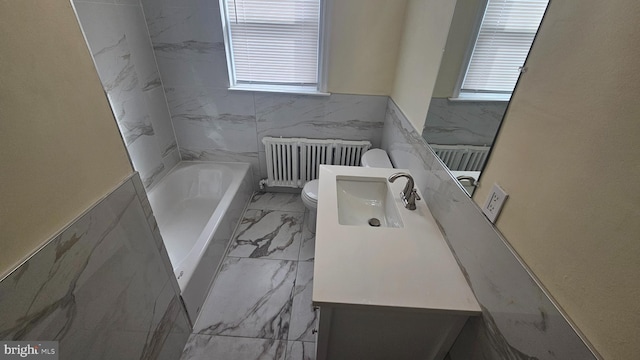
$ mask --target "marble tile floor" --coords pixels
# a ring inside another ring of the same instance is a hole
[[[231,245],[182,354],[181,360],[271,360],[315,360],[315,334],[317,315],[311,304],[315,236],[305,228],[308,215],[298,193],[254,193],[250,203],[232,240]]]

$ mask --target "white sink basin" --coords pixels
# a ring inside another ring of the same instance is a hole
[[[393,196],[387,184],[387,179],[382,177],[359,177],[337,176],[336,180],[338,215],[338,220],[339,224],[344,225],[374,227],[386,227],[401,228],[403,225],[397,210]]]

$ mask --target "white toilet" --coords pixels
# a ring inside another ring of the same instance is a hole
[[[318,179],[306,183],[301,193],[301,198],[306,207],[310,211],[307,223],[308,230],[315,234],[316,224],[316,218],[318,195]],[[393,167],[385,150],[379,149],[371,149],[364,153],[361,160],[362,166],[366,167],[383,168],[393,168]]]

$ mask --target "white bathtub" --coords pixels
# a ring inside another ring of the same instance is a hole
[[[190,319],[194,322],[206,297],[209,288],[230,241],[233,231],[252,192],[249,168],[249,163],[181,162],[174,168],[156,185],[148,191],[148,196],[175,273]]]

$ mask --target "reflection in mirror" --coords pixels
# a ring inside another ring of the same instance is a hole
[[[511,95],[549,0],[458,0],[455,9],[441,64],[423,130],[423,137],[471,196],[483,169],[507,107]]]

